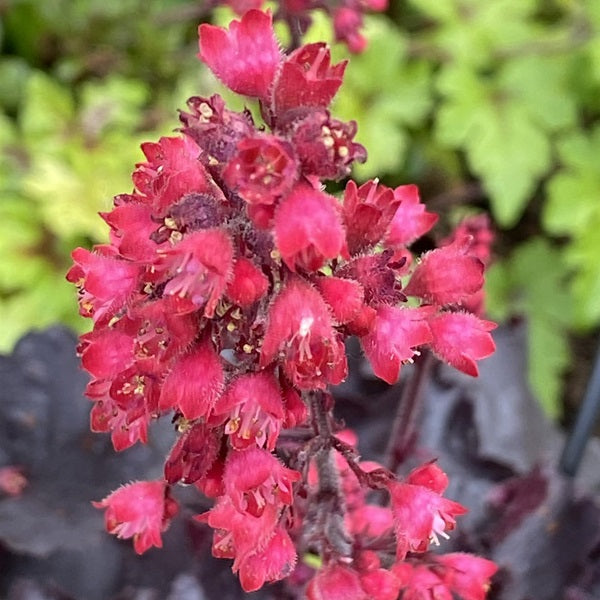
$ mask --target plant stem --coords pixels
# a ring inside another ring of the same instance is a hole
[[[384,464],[392,473],[396,473],[397,470],[407,457],[411,450],[416,437],[417,423],[420,412],[423,387],[428,378],[433,362],[433,356],[424,349],[414,362],[414,371],[410,380],[405,383],[394,420],[385,455]]]
[[[322,558],[326,562],[335,557],[347,557],[351,555],[352,547],[352,539],[346,529],[344,521],[345,511],[345,504],[343,494],[341,489],[339,473],[335,462],[330,410],[325,407],[325,399],[322,393],[318,392],[308,394],[313,428],[316,436],[312,442],[314,449],[313,455],[318,475],[318,489],[313,499],[313,509],[311,516],[315,526],[311,536],[314,540],[318,540]]]

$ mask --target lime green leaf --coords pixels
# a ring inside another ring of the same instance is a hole
[[[74,114],[74,104],[70,92],[48,76],[39,72],[34,72],[27,82],[23,106],[19,116],[21,128],[25,136],[33,143],[40,143],[40,138],[56,135],[65,131]]]
[[[490,195],[493,212],[499,224],[508,227],[516,224],[540,178],[550,166],[550,144],[545,134],[529,113],[526,104],[503,94],[503,90],[494,89],[492,85],[480,80],[473,71],[463,68],[447,68],[438,81],[439,90],[448,97],[438,113],[437,134],[439,141],[466,149],[471,169],[482,178],[484,186]]]

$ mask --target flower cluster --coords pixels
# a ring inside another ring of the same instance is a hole
[[[311,12],[318,10],[323,11],[331,17],[336,41],[345,43],[351,52],[358,53],[364,51],[368,44],[367,40],[361,33],[364,13],[368,11],[381,12],[386,10],[388,6],[388,0],[278,0],[275,18],[287,22],[293,37],[296,32],[305,32],[311,23]],[[252,9],[261,9],[264,4],[264,0],[220,0],[220,4],[228,4],[240,17]]]
[[[357,335],[376,375],[393,384],[402,366],[425,348],[465,373],[477,375],[476,361],[493,353],[492,325],[464,308],[483,285],[483,262],[472,253],[472,236],[460,233],[449,244],[415,259],[408,247],[435,224],[436,216],[426,211],[414,185],[389,188],[377,182],[347,183],[342,202],[325,192],[321,180],[346,178],[353,162],[365,160],[365,149],[354,141],[357,125],[333,119],[328,108],[342,82],[346,63],[332,64],[328,47],[321,43],[307,44],[284,56],[280,51],[269,14],[252,9],[228,28],[200,25],[200,58],[233,91],[258,100],[263,125],[257,125],[250,111],[231,112],[219,96],[191,98],[181,115],[182,135],[142,145],[146,159],[133,173],[134,192],[117,196],[113,210],[102,215],[110,229],[110,244],[73,251],[74,265],[66,277],[79,287],[80,312],[94,321],[94,329],[80,338],[82,366],[93,376],[86,391],[92,401],[91,426],[94,431],[110,432],[117,451],[147,440],[150,421],[171,412],[179,436],[165,462],[164,479],[124,486],[96,505],[106,509],[106,529],[122,538],[133,538],[137,552],[161,545],[161,533],[178,510],[170,486],[189,483],[216,502],[211,510],[196,518],[214,529],[213,555],[231,559],[246,592],[293,574],[299,555],[318,554],[324,566],[304,585],[309,599],[394,599],[402,588],[405,596],[480,599],[495,568],[490,562],[465,555],[431,556],[427,548],[453,528],[464,507],[442,497],[448,479],[434,463],[415,470],[403,481],[376,464],[360,464],[352,443],[336,430],[328,386],[342,382],[347,374],[344,340]],[[366,504],[366,488],[383,489],[391,501],[387,508]]]

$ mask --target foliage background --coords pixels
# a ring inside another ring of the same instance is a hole
[[[369,149],[369,161],[355,170],[357,179],[379,176],[386,184],[419,183],[424,201],[443,216],[437,235],[441,238],[467,213],[489,211],[497,227],[496,260],[488,276],[489,315],[502,321],[516,315],[527,317],[529,379],[549,415],[559,416],[565,400],[564,373],[581,365],[579,340],[593,339],[600,317],[600,0],[393,0],[386,14],[368,17],[365,30],[371,44],[364,54],[352,57],[344,87],[333,108],[336,116],[359,121],[358,139]],[[59,321],[80,329],[88,326],[76,316],[74,291],[64,280],[72,247],[105,241],[108,232],[96,213],[109,209],[113,194],[130,191],[133,165],[142,158],[138,143],[170,133],[177,125],[176,111],[189,95],[213,93],[217,84],[196,59],[196,23],[209,16],[202,0],[123,0],[114,3],[101,0],[6,0],[0,4],[0,286],[0,349],[7,351],[25,330]],[[331,39],[331,25],[317,12],[308,39]],[[221,7],[210,18],[226,23],[232,13]],[[347,55],[346,47],[336,47],[338,59]]]

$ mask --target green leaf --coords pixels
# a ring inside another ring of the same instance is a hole
[[[567,335],[573,319],[571,298],[566,281],[568,272],[560,251],[541,238],[535,238],[515,249],[510,258],[492,268],[488,274],[488,290],[495,292],[500,291],[501,297],[490,298],[491,315],[504,317],[509,313],[526,316],[528,325],[528,341],[529,379],[533,390],[548,415],[553,418],[560,416],[560,397],[562,389],[562,377],[570,362],[570,355]]]
[[[439,90],[448,97],[438,113],[436,134],[440,142],[464,148],[473,171],[482,178],[484,186],[489,193],[494,215],[499,224],[508,227],[515,225],[523,211],[540,178],[549,169],[551,157],[549,140],[532,117],[525,103],[504,94],[503,90],[495,89],[493,83],[481,81],[473,71],[463,68],[447,68],[438,81]]]
[[[27,82],[23,107],[19,114],[20,125],[23,133],[32,144],[39,144],[43,138],[58,135],[67,131],[69,125],[74,115],[74,103],[69,91],[61,86],[55,81],[41,72],[34,72]]]

